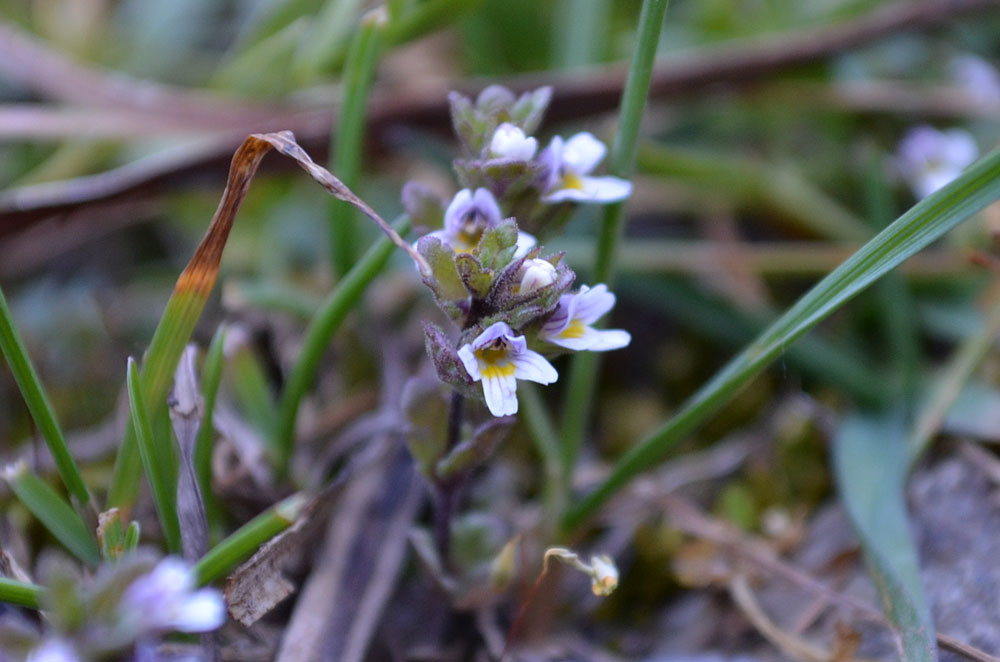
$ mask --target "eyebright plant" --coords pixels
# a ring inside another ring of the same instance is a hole
[[[408,442],[419,469],[437,490],[435,534],[439,559],[431,563],[440,568],[449,568],[449,542],[456,489],[491,455],[519,410],[517,387],[519,379],[546,385],[558,381],[558,373],[550,360],[563,352],[604,351],[626,346],[631,338],[625,330],[600,330],[593,325],[612,309],[616,299],[604,284],[575,286],[576,277],[560,252],[547,251],[541,242],[558,233],[580,203],[612,203],[628,198],[633,186],[623,179],[593,174],[608,150],[589,132],[578,133],[566,140],[556,136],[542,150],[535,134],[552,94],[548,87],[517,96],[503,87],[490,86],[474,100],[454,92],[449,98],[452,121],[463,152],[453,163],[459,189],[450,200],[441,199],[417,181],[408,183],[402,191],[403,203],[415,227],[425,232],[413,246],[421,259],[417,266],[438,307],[455,323],[452,332],[425,322],[426,346],[439,379],[453,390],[447,405],[438,388],[412,384],[405,397],[410,423]],[[467,399],[484,403],[491,417],[477,427],[465,425],[478,414],[463,405]]]

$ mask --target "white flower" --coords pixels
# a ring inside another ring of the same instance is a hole
[[[949,64],[950,75],[953,81],[960,86],[972,97],[984,103],[995,105],[1000,104],[1000,72],[988,62],[976,56],[964,53],[953,58]]]
[[[632,187],[631,182],[612,176],[594,177],[587,176],[605,156],[607,150],[605,145],[588,132],[581,132],[564,142],[559,136],[553,138],[550,144],[539,156],[539,160],[546,169],[547,177],[542,200],[546,202],[572,201],[605,203],[623,200],[631,194]]]
[[[196,590],[195,575],[187,563],[175,557],[167,557],[160,561],[150,573],[135,580],[124,593],[121,605],[124,618],[136,620],[140,629],[151,632],[177,630],[185,632],[206,632],[219,628],[226,620],[224,601],[220,592],[209,588]]]
[[[556,311],[542,327],[539,338],[575,351],[589,350],[594,351],[604,351],[621,348],[629,344],[631,338],[629,333],[623,330],[598,330],[590,326],[610,310],[614,306],[616,299],[603,283],[591,288],[583,285],[578,293],[561,295]]]
[[[516,292],[521,295],[527,295],[551,284],[555,281],[556,273],[556,269],[549,261],[537,258],[528,259],[523,262],[519,272],[520,276],[520,283]]]
[[[978,157],[978,149],[974,140],[969,133],[961,129],[953,129],[943,132],[937,130],[929,126],[918,126],[909,130],[899,144],[896,159],[897,168],[918,198],[926,197],[952,181],[970,164]]]
[[[75,650],[69,642],[58,638],[51,638],[45,640],[28,654],[25,662],[79,662],[80,659]]]
[[[619,573],[612,559],[607,555],[591,556],[591,564],[592,590],[595,595],[602,596],[608,596],[617,588],[619,580]]]
[[[491,413],[496,417],[515,414],[519,409],[516,394],[516,379],[523,379],[543,384],[554,383],[558,377],[556,370],[543,356],[526,348],[525,336],[515,336],[510,326],[503,322],[496,322],[484,331],[471,343],[463,345],[458,351],[458,355],[470,376],[476,381],[482,381],[486,403]]]
[[[554,558],[575,568],[588,575],[591,579],[591,587],[594,594],[603,597],[610,595],[618,586],[619,574],[612,558],[605,554],[591,557],[590,564],[584,563],[576,553],[566,547],[551,547],[543,554],[543,574],[547,572],[549,560]]]
[[[537,150],[537,140],[532,137],[527,137],[520,128],[510,123],[503,123],[495,131],[491,140],[489,150],[491,157],[496,158],[510,159],[520,161],[530,161],[534,156]]]
[[[427,235],[437,238],[450,246],[457,253],[469,253],[476,248],[483,233],[487,228],[496,227],[503,220],[499,206],[493,195],[488,189],[478,188],[474,193],[468,189],[463,189],[457,193],[445,211],[444,220],[444,229],[432,232]],[[515,257],[522,257],[537,243],[532,235],[519,231]]]

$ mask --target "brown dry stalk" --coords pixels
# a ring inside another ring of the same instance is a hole
[[[228,179],[222,198],[209,226],[194,255],[180,276],[174,290],[175,294],[191,293],[206,299],[213,288],[218,274],[222,253],[239,208],[246,196],[251,182],[263,158],[272,148],[293,159],[333,196],[354,206],[376,223],[391,240],[411,256],[424,276],[430,276],[429,264],[387,222],[329,171],[315,163],[299,145],[291,131],[283,131],[275,133],[253,134],[245,139],[232,158]]]

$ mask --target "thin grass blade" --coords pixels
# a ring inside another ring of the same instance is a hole
[[[47,483],[29,470],[27,464],[22,461],[6,467],[2,472],[2,477],[21,502],[45,527],[52,535],[80,560],[91,566],[96,566],[101,559],[94,532],[64,499]]]
[[[372,246],[362,258],[345,276],[325,300],[307,328],[300,353],[290,373],[279,403],[277,441],[279,475],[287,473],[294,443],[295,426],[301,401],[313,381],[323,353],[326,349],[332,336],[360,298],[367,286],[384,267],[393,250],[393,244],[389,238],[383,238]],[[410,226],[410,218],[403,216],[395,222],[394,227],[400,233],[406,233]]]
[[[635,446],[617,462],[610,475],[598,488],[576,503],[564,519],[564,527],[576,527],[610,497],[638,474],[656,465],[674,445],[706,420],[792,343],[822,320],[883,275],[969,217],[1000,197],[1000,149],[981,159],[950,184],[923,200],[885,229],[816,285],[684,403],[676,415]]]
[[[248,558],[263,544],[293,524],[302,513],[308,504],[308,500],[303,494],[294,494],[257,516],[206,553],[194,566],[194,572],[199,585],[207,584],[221,577],[239,563]]]
[[[181,537],[176,504],[176,486],[171,480],[166,468],[158,460],[158,456],[163,454],[154,448],[158,441],[153,434],[153,430],[141,389],[140,379],[135,361],[130,357],[127,364],[127,388],[129,399],[132,425],[136,439],[142,467],[150,484],[155,507],[170,552],[181,552]]]
[[[212,421],[216,399],[221,381],[226,333],[226,327],[220,326],[213,337],[203,364],[201,384],[203,407],[203,414],[196,438],[194,459],[196,472],[206,511],[206,515],[211,529],[221,521],[222,513],[212,490],[212,470],[211,466],[215,428]]]
[[[0,577],[0,602],[36,609],[40,608],[42,597],[44,593],[44,589],[37,585],[19,581],[5,577]]]
[[[62,430],[56,418],[51,404],[31,361],[24,344],[14,323],[12,315],[2,291],[0,289],[0,349],[5,357],[32,417],[52,454],[61,478],[69,493],[84,512],[92,513],[96,522],[96,510],[91,501],[91,497],[78,468],[68,449]]]
[[[892,414],[881,417],[854,415],[841,423],[833,442],[833,458],[840,496],[860,542],[868,566],[881,596],[885,614],[897,631],[897,642],[903,662],[932,662],[937,660],[934,625],[921,583],[916,547],[909,527],[904,490],[909,466],[907,436],[902,414]]]

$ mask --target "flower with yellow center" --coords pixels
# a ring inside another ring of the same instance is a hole
[[[606,155],[607,147],[588,132],[580,132],[564,142],[561,137],[554,137],[548,147],[537,158],[545,169],[546,175],[542,200],[546,202],[570,201],[607,203],[623,200],[631,194],[632,186],[630,182],[616,177],[592,177],[588,175]]]
[[[521,379],[547,384],[555,382],[558,377],[556,370],[543,356],[527,348],[525,336],[515,336],[509,325],[504,322],[496,322],[485,330],[470,343],[463,345],[458,351],[458,355],[468,373],[474,381],[481,381],[487,406],[493,415],[499,417],[517,413],[516,380]]]
[[[444,229],[428,233],[428,236],[435,237],[451,247],[457,253],[471,253],[477,246],[485,230],[499,225],[503,219],[499,206],[494,196],[487,188],[477,188],[474,193],[471,189],[463,189],[456,194],[444,213]],[[524,256],[537,242],[532,235],[518,231],[516,257]]]
[[[603,283],[594,287],[582,286],[578,293],[561,295],[556,311],[546,322],[539,333],[539,337],[548,342],[576,351],[604,351],[621,348],[629,344],[631,338],[628,332],[616,329],[608,330],[595,329],[590,326],[614,307],[616,299]]]

